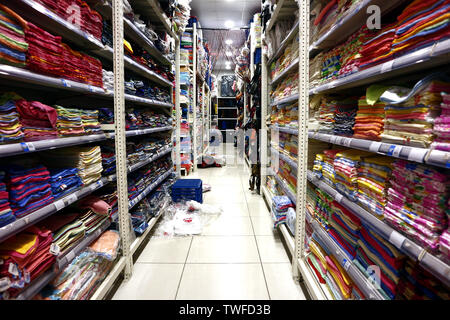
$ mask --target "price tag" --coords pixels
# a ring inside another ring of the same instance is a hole
[[[389,61],[383,64],[381,69],[381,73],[391,72],[389,71],[391,71],[393,66],[394,60],[390,60],[392,61]]]
[[[351,264],[352,263],[348,260],[344,258],[343,261],[343,266],[346,271],[348,271],[349,267],[350,269]]]
[[[409,161],[414,161],[422,163],[426,154],[428,151],[427,149],[417,148],[412,148],[409,153],[408,158]]]
[[[389,147],[388,154],[390,156],[397,157],[399,156],[402,149],[402,146],[392,145]]]
[[[16,264],[14,263],[10,263],[8,267],[8,272],[14,276],[18,277],[19,275],[19,271]]]
[[[344,138],[343,145],[347,147],[350,147],[351,145],[352,139],[350,138]]]
[[[64,208],[65,206],[64,202],[63,200],[59,200],[55,202],[54,203],[54,204],[56,208],[58,211]]]
[[[343,195],[339,193],[336,193],[334,199],[335,197],[335,200],[339,203],[342,201],[343,197]]]
[[[60,252],[60,248],[56,243],[52,243],[52,246],[51,244],[49,252],[53,255],[58,256]]]
[[[30,274],[29,272],[25,270],[24,273],[24,279],[26,283],[30,283]]]
[[[371,152],[375,152],[376,154],[379,150],[381,146],[381,142],[372,142],[370,146],[369,147],[369,151]]]
[[[11,285],[11,281],[8,277],[4,277],[0,279],[0,292],[3,292],[9,289]]]
[[[390,234],[389,239],[389,241],[393,244],[400,250],[405,240],[405,237],[396,231],[395,230]]]
[[[100,180],[96,182],[96,184],[98,187],[99,188],[103,186],[104,184],[102,180]]]
[[[22,149],[26,152],[32,152],[36,150],[34,144],[30,142],[28,142],[22,143],[24,142],[20,143],[22,147]]]
[[[61,81],[64,87],[69,87],[70,89],[71,85],[69,82],[68,83],[66,79],[61,79]]]
[[[94,92],[95,91],[93,86],[89,85],[88,84],[88,89],[90,92]]]
[[[70,263],[75,257],[75,253],[74,251],[70,251],[67,255],[67,261]]]
[[[69,195],[69,196],[65,198],[66,205],[67,205],[71,204],[78,200],[77,196],[76,194],[73,194]]]

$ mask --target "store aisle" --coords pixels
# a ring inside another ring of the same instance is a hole
[[[204,203],[222,206],[224,211],[223,215],[206,228],[201,235],[190,237],[162,238],[152,237],[134,266],[133,275],[129,282],[123,283],[114,295],[113,299],[193,299],[200,300],[225,299],[305,299],[300,286],[293,281],[289,260],[278,232],[273,230],[273,224],[262,197],[248,190],[248,170],[245,165],[232,165],[235,159],[235,152],[232,148],[227,157],[228,166],[221,168],[200,169],[187,178],[199,178],[212,186],[212,191],[204,193]]]

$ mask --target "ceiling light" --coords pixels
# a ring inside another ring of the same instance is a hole
[[[234,26],[234,22],[232,20],[228,20],[224,22],[226,23],[224,24],[226,28],[233,28]]]
[[[230,45],[234,42],[230,39],[228,39],[224,42],[228,45]]]
[[[226,51],[226,54],[225,52],[226,56],[231,57],[232,56],[232,52],[230,51]]]
[[[226,65],[225,69],[227,70],[231,70],[231,65]]]

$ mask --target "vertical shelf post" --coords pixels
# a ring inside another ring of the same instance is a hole
[[[306,209],[307,166],[308,162],[308,129],[309,103],[309,14],[310,6],[309,1],[299,1],[299,69],[299,90],[298,111],[299,115],[298,134],[298,157],[297,174],[297,205],[296,207],[295,246],[293,261],[293,274],[295,278],[299,277],[298,261],[303,258],[304,250],[305,229]]]
[[[175,60],[176,58],[175,65],[175,97],[176,119],[176,152],[175,150],[176,158],[176,162],[177,174],[179,178],[181,175],[181,153],[180,155],[181,149],[181,117],[182,115],[180,103],[180,41],[181,43],[180,37],[177,37],[175,43]]]
[[[128,210],[129,202],[128,195],[126,154],[125,111],[124,64],[124,50],[123,41],[124,37],[123,18],[123,4],[122,0],[113,0],[113,29],[114,51],[113,61],[114,79],[114,103],[115,135],[116,165],[118,200],[119,222],[119,228],[122,244],[122,252],[125,259],[125,272],[124,277],[126,281],[131,277],[132,271],[132,257],[130,249],[131,245],[130,236],[130,218]]]
[[[197,24],[193,22],[193,31],[192,35],[193,43],[193,113],[194,111],[193,119],[193,125],[192,130],[193,134],[193,138],[191,143],[193,148],[193,171],[197,170],[196,169],[197,163]]]

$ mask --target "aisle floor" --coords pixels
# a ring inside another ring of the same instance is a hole
[[[228,149],[227,162],[230,165],[220,168],[201,169],[185,178],[201,178],[203,182],[211,185],[212,190],[204,194],[204,203],[222,206],[223,214],[204,229],[201,235],[185,237],[164,238],[160,237],[152,237],[134,265],[133,274],[130,280],[121,284],[113,297],[114,300],[170,300],[174,299],[211,300],[254,299],[293,300],[306,299],[301,288],[292,278],[291,266],[279,232],[273,229],[273,223],[262,197],[248,190],[249,171],[244,164],[231,166],[235,158],[235,151]]]

